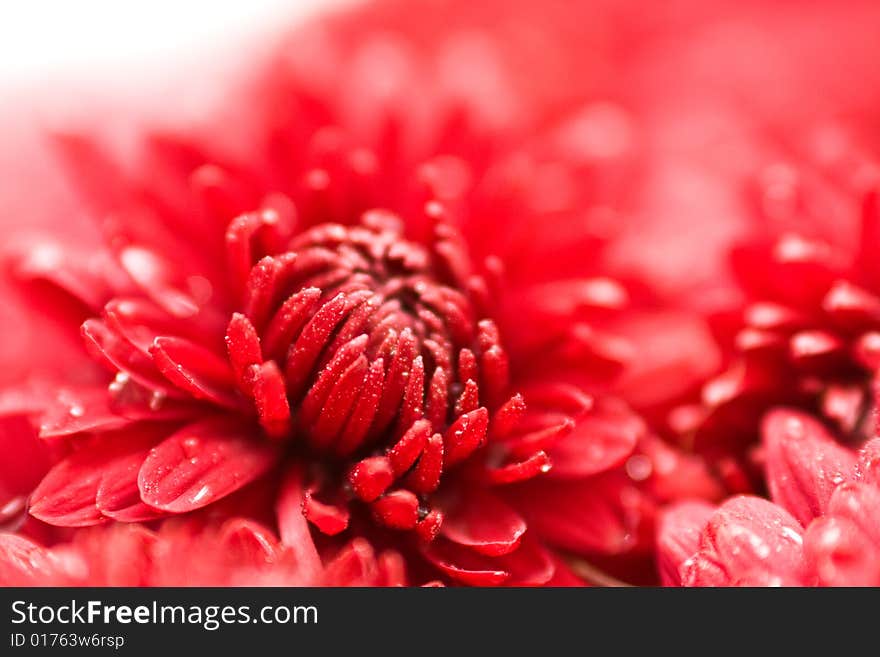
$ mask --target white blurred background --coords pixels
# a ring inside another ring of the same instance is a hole
[[[133,77],[173,77],[180,67],[215,62],[224,58],[234,61],[241,50],[260,46],[260,40],[269,39],[280,29],[315,12],[353,3],[358,0],[3,0],[0,4],[0,87],[4,90],[39,87],[50,82],[97,80],[131,84]]]

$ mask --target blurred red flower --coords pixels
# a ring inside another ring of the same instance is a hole
[[[805,415],[790,410],[778,410],[768,415],[763,428],[767,459],[767,476],[772,502],[754,496],[738,496],[727,501],[716,509],[702,502],[681,503],[665,510],[658,536],[659,561],[663,582],[669,585],[704,586],[793,586],[877,586],[880,582],[880,492],[878,473],[880,439],[871,440],[857,453],[837,445],[821,424]]]

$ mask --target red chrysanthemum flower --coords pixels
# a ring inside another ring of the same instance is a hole
[[[657,501],[695,495],[715,498],[719,490],[702,465],[658,441],[618,395],[661,400],[673,393],[655,388],[659,378],[675,375],[674,391],[686,390],[715,368],[714,347],[700,321],[687,315],[652,311],[648,292],[599,275],[594,263],[617,173],[625,171],[631,134],[625,111],[605,103],[540,128],[507,86],[490,41],[460,44],[468,57],[405,54],[393,39],[367,39],[325,78],[286,55],[257,86],[246,157],[225,146],[222,132],[209,138],[152,137],[144,161],[129,177],[91,141],[74,136],[59,140],[72,172],[92,202],[106,244],[101,250],[40,239],[18,247],[14,273],[29,283],[34,300],[50,292],[63,319],[79,318],[87,352],[110,376],[86,368],[59,381],[33,380],[4,393],[4,412],[34,417],[52,466],[29,496],[28,513],[50,526],[80,528],[109,523],[156,523],[169,516],[184,516],[256,490],[259,501],[242,505],[249,519],[277,527],[282,548],[260,533],[261,550],[319,552],[329,568],[369,542],[408,564],[408,582],[534,585],[575,582],[557,549],[598,559],[633,554],[649,559]],[[53,581],[53,554],[74,552],[91,565],[88,546],[38,548],[23,537],[6,539],[6,555],[29,553],[48,566],[34,574]],[[653,354],[651,335],[660,326],[667,342],[688,346],[683,355]],[[233,583],[254,578],[246,558],[226,576],[203,579]],[[334,62],[332,46],[309,40],[309,61]],[[24,481],[4,509],[13,524],[29,489]],[[419,81],[438,66],[444,67],[455,88]],[[54,541],[65,538],[27,520],[23,533]],[[164,538],[166,523],[149,539],[171,551],[193,549]],[[184,569],[146,582],[187,582]],[[16,446],[9,463],[32,463],[32,455]],[[315,83],[344,80],[345,94]],[[401,582],[403,577],[376,575],[372,583]],[[81,541],[103,540],[101,530],[90,530]],[[296,581],[301,564],[278,581]],[[105,581],[88,571],[81,582]]]
[[[859,150],[840,125],[824,125],[798,160],[790,157],[767,166],[751,193],[757,221],[746,242],[732,250],[732,263],[746,303],[734,319],[725,318],[721,332],[730,335],[731,353],[727,369],[704,385],[699,403],[681,406],[670,412],[670,426],[718,466],[733,492],[760,491],[765,450],[759,447],[760,424],[767,411],[777,406],[796,406],[823,420],[841,444],[856,449],[877,434],[876,412],[880,345],[880,210],[877,192],[880,173],[877,162]]]
[[[877,192],[880,169],[840,124],[825,124],[797,159],[773,164],[760,179],[756,206],[760,222],[751,241],[733,252],[733,263],[747,300],[742,323],[736,330],[731,368],[703,388],[703,406],[679,408],[673,414],[682,429],[691,432],[696,444],[720,465],[730,489],[768,495],[774,503],[752,496],[734,498],[717,509],[701,502],[676,506],[665,515],[659,536],[661,572],[666,583],[692,585],[770,584],[785,585],[877,585],[880,529],[876,473],[878,386],[880,367],[880,251],[880,210]]]

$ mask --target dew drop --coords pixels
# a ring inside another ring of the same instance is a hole
[[[199,439],[196,437],[192,436],[183,440],[181,444],[184,452],[187,458],[191,458],[197,455],[197,453],[201,445]]]
[[[166,393],[159,391],[154,391],[150,398],[149,404],[149,408],[154,411],[159,411],[165,402],[167,397]]]
[[[643,481],[652,475],[653,466],[651,460],[647,456],[641,455],[635,455],[627,460],[625,467],[628,476],[635,481]]]

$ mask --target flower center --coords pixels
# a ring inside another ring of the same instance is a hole
[[[253,264],[242,281],[242,312],[234,314],[227,332],[228,351],[240,390],[254,401],[261,425],[269,437],[306,445],[310,451],[333,457],[347,466],[347,493],[370,505],[380,523],[399,529],[420,528],[429,535],[436,531],[440,518],[425,505],[426,496],[437,489],[445,472],[469,458],[487,439],[490,409],[498,408],[508,387],[508,362],[493,321],[479,318],[471,290],[486,289],[481,280],[472,274],[461,239],[451,225],[438,220],[431,250],[403,238],[401,222],[390,212],[367,212],[358,225],[320,224],[307,229]],[[227,235],[227,244],[267,245],[278,232],[275,215],[263,213],[236,220]],[[314,502],[313,518],[330,514],[324,530],[346,525],[330,507],[345,515],[340,501]],[[310,492],[317,496],[328,487],[318,481]]]

